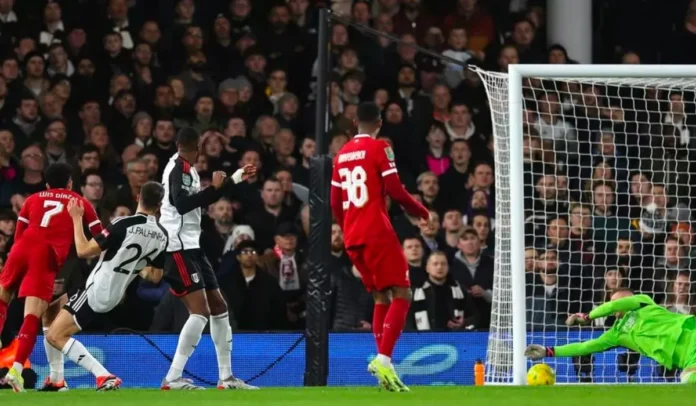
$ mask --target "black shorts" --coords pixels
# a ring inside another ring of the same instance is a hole
[[[164,273],[164,279],[170,285],[172,293],[177,296],[184,296],[201,289],[210,290],[215,290],[219,287],[214,270],[201,249],[190,249],[173,252],[167,252],[165,256]]]
[[[70,297],[68,303],[63,308],[72,314],[77,327],[82,330],[95,320],[98,314],[90,306],[87,299],[87,289],[80,289]]]

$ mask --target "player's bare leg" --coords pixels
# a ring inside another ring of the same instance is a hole
[[[64,357],[62,352],[58,349],[52,346],[48,341],[47,337],[49,329],[61,310],[68,300],[67,294],[63,294],[57,299],[49,305],[47,310],[42,317],[42,321],[44,337],[43,341],[46,354],[49,365],[50,373],[46,378],[43,386],[39,391],[51,392],[68,391],[68,386],[64,379]]]
[[[24,365],[34,348],[40,324],[40,319],[48,307],[48,303],[45,300],[30,296],[26,298],[25,304],[24,319],[18,335],[18,346],[13,365],[8,372],[5,379],[7,384],[11,386],[15,392],[24,392],[24,381],[22,374]]]
[[[233,375],[231,366],[232,334],[227,305],[218,288],[206,291],[210,313],[210,333],[216,352],[219,371],[218,389],[258,389],[257,387],[247,384]]]
[[[61,310],[48,331],[46,338],[50,345],[62,352],[66,356],[76,364],[81,366],[93,374],[97,381],[97,391],[105,391],[118,389],[122,382],[120,379],[113,375],[89,353],[82,343],[71,337],[82,329],[76,323],[72,314],[66,310]]]
[[[205,388],[194,385],[192,381],[182,377],[183,371],[188,360],[200,341],[204,329],[210,316],[210,309],[208,306],[207,296],[205,290],[198,290],[185,295],[181,298],[189,312],[189,318],[183,327],[179,337],[177,348],[170,368],[166,376],[161,385],[161,390],[190,390],[205,389]]]

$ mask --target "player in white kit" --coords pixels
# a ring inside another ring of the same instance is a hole
[[[101,314],[105,314],[115,308],[121,301],[130,283],[139,275],[144,279],[157,283],[162,277],[164,258],[164,253],[168,244],[168,235],[155,216],[160,207],[164,194],[163,186],[156,182],[148,182],[141,188],[136,214],[116,220],[99,235],[87,242],[82,225],[82,217],[84,210],[80,202],[74,199],[69,202],[68,209],[73,219],[76,252],[80,258],[92,257],[100,254],[99,261],[87,279],[85,287],[74,294],[55,319],[47,333],[47,341],[73,361],[95,375],[97,382],[97,391],[116,390],[122,383],[121,379],[108,372],[87,350],[83,345],[72,337]]]

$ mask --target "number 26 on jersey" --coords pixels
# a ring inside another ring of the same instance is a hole
[[[351,205],[357,208],[363,207],[368,200],[368,189],[366,184],[367,178],[367,174],[362,166],[355,166],[352,170],[347,168],[341,168],[338,172],[341,179],[341,188],[347,192],[347,200],[343,200],[343,209],[347,210]]]

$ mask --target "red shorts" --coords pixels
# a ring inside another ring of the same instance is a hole
[[[362,282],[368,291],[382,291],[391,287],[410,287],[409,272],[409,268],[402,249],[397,237],[394,236],[386,241],[383,241],[377,244],[369,244],[351,247],[347,251],[349,257],[361,276]]]
[[[17,291],[19,298],[34,297],[50,302],[53,296],[55,279],[59,268],[54,251],[50,245],[24,239],[13,246],[0,275],[0,286],[7,290]]]

